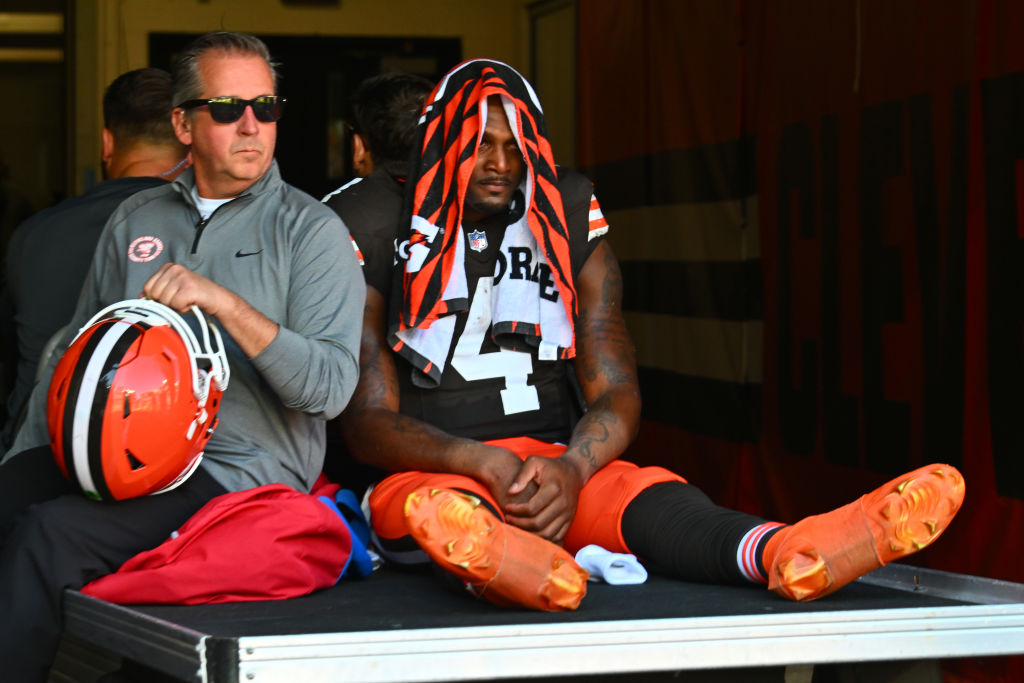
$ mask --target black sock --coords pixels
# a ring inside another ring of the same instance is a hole
[[[715,505],[698,487],[680,482],[663,482],[645,489],[629,504],[623,516],[622,527],[623,538],[632,552],[645,561],[653,564],[655,570],[686,580],[714,583],[748,583],[737,562],[737,550],[742,539],[752,529],[764,523],[764,519]],[[759,566],[764,543],[774,530],[758,542],[756,555]]]

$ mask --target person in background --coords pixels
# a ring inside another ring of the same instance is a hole
[[[157,68],[143,68],[121,74],[108,85],[103,98],[102,161],[105,180],[82,194],[37,213],[18,227],[8,246],[6,257],[6,286],[0,308],[12,316],[17,338],[15,380],[7,401],[8,420],[4,429],[4,448],[9,446],[25,401],[34,384],[37,365],[46,342],[70,320],[100,234],[111,214],[123,200],[139,191],[167,184],[188,166],[188,148],[179,141],[171,124],[171,75]]]
[[[352,235],[355,244],[394,240],[394,226],[400,222],[405,185],[410,166],[417,123],[426,97],[434,85],[427,79],[403,72],[391,71],[368,78],[359,85],[353,94],[351,106],[352,152],[356,178],[326,196],[323,201],[339,215]],[[325,466],[325,475],[356,490],[363,489],[380,475],[380,470],[352,460],[344,443],[332,441],[329,431],[329,446]],[[365,264],[363,270],[367,286],[366,308],[377,310],[384,306],[384,298],[390,287],[392,262],[382,257]],[[377,340],[363,339],[363,353],[372,352],[377,346]]]

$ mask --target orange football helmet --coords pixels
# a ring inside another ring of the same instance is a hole
[[[182,483],[198,466],[205,446],[213,432],[222,393],[227,387],[230,373],[219,329],[193,305],[192,311],[198,324],[198,334],[173,310],[152,300],[136,299],[117,302],[98,313],[83,326],[56,366],[48,391],[47,416],[51,447],[61,471],[89,497],[104,500],[119,500],[167,491]]]

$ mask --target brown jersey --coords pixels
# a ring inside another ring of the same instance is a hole
[[[464,225],[466,276],[471,305],[457,316],[453,340],[439,386],[423,380],[421,373],[399,355],[395,356],[400,384],[400,411],[455,435],[481,440],[527,435],[547,442],[566,442],[582,411],[569,360],[539,361],[537,349],[502,350],[491,334],[488,296],[479,296],[505,277],[529,279],[537,283],[539,297],[557,295],[542,258],[514,246],[509,254],[499,250],[508,217],[503,215],[478,225]],[[396,240],[402,217],[402,185],[382,172],[376,172],[326,201],[345,220],[364,257],[366,281],[388,300],[394,283],[394,271]],[[578,173],[560,168],[558,189],[562,197],[570,239],[570,257],[574,278],[607,229],[588,179]]]
[[[538,349],[520,343],[514,350],[500,346],[491,328],[490,290],[504,278],[527,279],[537,284],[537,296],[550,297],[559,295],[543,257],[523,247],[501,247],[508,216],[502,215],[478,224],[463,224],[465,244],[465,271],[470,301],[468,310],[457,313],[453,339],[438,387],[431,384],[408,362],[396,355],[401,392],[400,411],[454,435],[484,440],[526,435],[547,442],[566,442],[582,411],[572,376],[570,360],[539,360]],[[558,188],[562,196],[570,239],[570,256],[574,278],[604,233],[604,223],[588,180],[578,173],[561,170]],[[596,224],[591,221],[592,209],[600,219]]]

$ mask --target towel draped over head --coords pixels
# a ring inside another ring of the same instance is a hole
[[[504,348],[522,349],[527,345],[538,348],[541,361],[575,356],[574,320],[577,309],[577,297],[570,263],[568,234],[555,166],[540,104],[532,87],[516,70],[498,61],[472,60],[458,65],[443,78],[426,101],[414,144],[419,153],[410,174],[406,201],[410,223],[399,231],[399,258],[401,283],[393,288],[388,340],[394,350],[412,363],[428,380],[427,385],[438,383],[451,345],[455,313],[466,310],[469,302],[464,265],[465,250],[462,217],[467,188],[477,160],[477,147],[486,125],[488,96],[500,96],[509,125],[523,155],[523,179],[513,201],[502,247],[519,246],[534,249],[558,295],[540,298],[536,281],[529,296],[523,282],[505,278],[492,291],[492,337]]]

